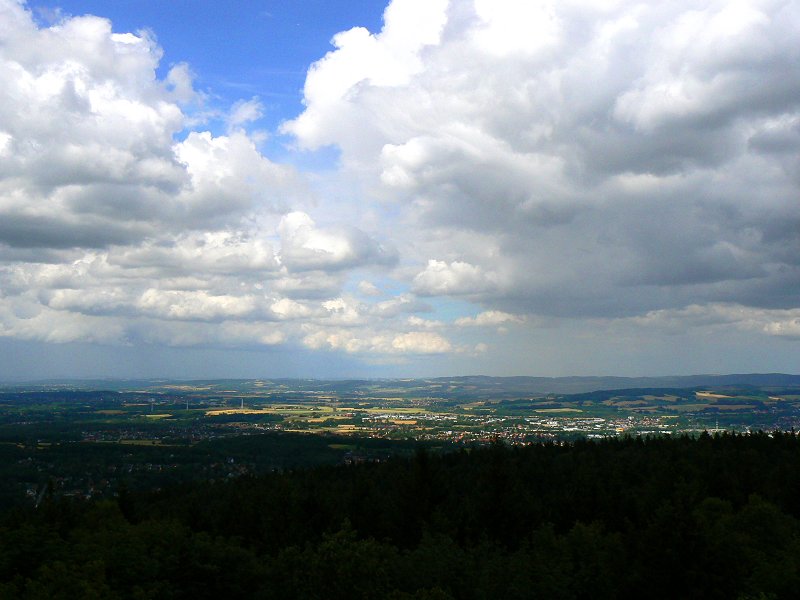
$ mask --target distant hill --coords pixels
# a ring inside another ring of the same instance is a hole
[[[486,387],[499,387],[508,391],[514,390],[523,393],[543,393],[566,394],[580,393],[604,390],[616,390],[638,388],[687,388],[704,386],[713,387],[732,386],[793,387],[800,386],[800,375],[771,373],[769,374],[742,374],[636,377],[594,376],[551,377],[504,377],[470,376],[450,378],[439,378],[438,381],[445,381],[466,386],[475,385]]]
[[[589,376],[559,377],[511,377],[465,376],[430,378],[329,380],[321,379],[265,379],[181,380],[156,379],[144,380],[52,380],[0,385],[4,390],[145,390],[151,393],[183,393],[187,392],[261,394],[324,393],[345,395],[428,396],[448,398],[506,398],[546,394],[574,394],[598,391],[650,388],[678,388],[745,386],[787,388],[800,387],[800,375],[771,373],[767,374],[739,374],[639,377]]]

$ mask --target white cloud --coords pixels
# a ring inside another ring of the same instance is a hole
[[[308,109],[298,118],[285,124],[283,130],[296,136],[304,147],[313,148],[332,143],[339,143],[346,131],[358,129],[362,110],[348,101],[354,89],[362,85],[373,85],[391,87],[404,85],[422,68],[421,53],[427,46],[438,43],[445,20],[446,0],[400,0],[391,3],[384,13],[385,27],[376,36],[359,26],[334,36],[332,42],[337,49],[316,62],[309,70],[304,89]],[[348,136],[353,144],[359,144],[357,138]],[[336,113],[337,120],[330,120],[331,113]]]
[[[497,277],[492,273],[485,273],[482,268],[465,262],[455,261],[448,263],[442,261],[431,259],[424,270],[416,275],[413,282],[415,292],[425,295],[459,295],[476,294],[494,288]]]
[[[445,338],[438,334],[424,331],[412,331],[399,334],[359,332],[345,329],[321,329],[308,334],[303,340],[304,345],[312,349],[341,350],[350,354],[398,354],[421,355],[450,353],[454,351],[452,344]]]
[[[474,349],[474,353],[477,355],[485,354],[489,351],[489,347],[487,344],[483,343],[479,343],[475,345]]]
[[[486,354],[487,364],[503,353],[518,353],[533,321],[657,333],[732,329],[764,338],[798,339],[800,268],[800,74],[800,9],[796,3],[683,1],[668,3],[562,1],[395,0],[388,5],[380,33],[357,28],[335,35],[333,49],[310,68],[304,89],[305,110],[282,127],[302,150],[332,144],[341,149],[341,171],[305,174],[266,158],[248,127],[266,111],[258,98],[242,99],[225,112],[205,105],[210,98],[196,90],[190,65],[179,63],[159,77],[162,52],[150,34],[115,32],[108,20],[94,17],[60,18],[51,28],[38,25],[19,1],[0,1],[0,336],[57,342],[223,346],[301,345],[377,360],[445,356],[452,360]],[[204,131],[209,114],[227,135]],[[509,329],[502,345],[490,337]]]
[[[292,212],[283,217],[278,229],[281,237],[281,262],[293,271],[321,270],[333,270],[353,267],[366,264],[390,265],[396,261],[396,255],[393,249],[381,244],[361,231],[353,227],[319,228],[307,213],[299,212]]]
[[[260,119],[263,115],[263,105],[257,97],[246,101],[239,101],[234,104],[227,119],[229,129],[235,129],[247,123]]]
[[[795,308],[800,271],[800,212],[796,200],[800,186],[798,122],[800,115],[800,45],[800,9],[796,3],[727,3],[693,0],[672,3],[495,2],[452,0],[433,21],[441,31],[421,44],[410,38],[402,51],[385,39],[385,32],[408,24],[393,14],[406,4],[395,1],[386,12],[383,33],[351,32],[308,73],[303,114],[285,126],[304,148],[333,143],[341,149],[343,167],[366,188],[396,203],[400,235],[411,241],[403,258],[416,294],[466,297],[488,310],[561,317],[623,317],[698,304],[732,303],[764,308]],[[414,56],[400,77],[383,79],[369,75],[380,70],[398,74],[391,56]]]
[[[329,300],[322,303],[322,307],[327,311],[327,316],[326,321],[333,324],[349,326],[364,324],[364,311],[363,306],[351,299],[339,298]]]
[[[194,89],[194,76],[188,64],[184,63],[179,63],[170,68],[165,79],[166,86],[171,98],[176,102],[180,104],[188,104],[194,101],[203,101],[203,96]]]
[[[444,323],[440,321],[436,320],[426,319],[413,315],[407,318],[407,322],[410,327],[417,329],[436,329],[444,327]]]
[[[427,312],[431,310],[429,306],[425,303],[420,301],[411,294],[403,294],[385,301],[377,303],[370,308],[370,314],[383,318],[395,317],[402,314],[406,314],[416,312]]]
[[[746,331],[791,339],[800,339],[800,308],[788,309],[770,309],[756,308],[735,304],[717,304],[693,305],[680,309],[650,311],[644,315],[629,320],[636,325],[650,329],[661,329],[670,332],[681,332],[691,329],[707,328],[711,330],[732,327]]]
[[[307,305],[288,298],[281,298],[270,305],[270,310],[281,319],[301,319],[310,316],[313,312]]]
[[[181,142],[175,139],[188,122],[182,107],[202,99],[192,88],[192,74],[185,63],[171,67],[163,81],[155,77],[162,51],[146,33],[114,33],[108,20],[89,16],[65,19],[48,28],[38,28],[22,4],[9,0],[1,0],[4,23],[15,23],[0,32],[0,89],[4,90],[0,111],[0,245],[34,248],[100,248],[115,244],[131,244],[165,231],[226,227],[253,213],[278,210],[303,191],[296,174],[288,167],[276,165],[258,153],[253,142],[241,132],[216,137],[207,132],[190,132]],[[233,124],[240,124],[257,116],[257,102],[248,101],[234,107]]]
[[[656,31],[652,45],[648,49],[644,72],[628,91],[618,97],[614,115],[646,130],[675,123],[691,124],[739,118],[754,110],[759,111],[775,102],[784,103],[783,96],[800,91],[796,75],[797,50],[787,52],[795,33],[797,10],[771,3],[732,2],[723,4],[712,3],[677,15]]]
[[[15,303],[3,302],[0,306],[0,337],[9,337],[26,340],[44,341],[50,343],[84,342],[108,344],[124,343],[126,339],[126,331],[124,323],[109,318],[89,316],[77,313],[58,311],[32,305],[20,306]]]
[[[795,311],[795,316],[784,319],[770,321],[764,324],[763,328],[765,332],[771,335],[800,340],[800,311]]]
[[[358,285],[358,289],[359,293],[365,296],[374,297],[380,296],[383,293],[373,283],[365,280],[361,280]]]
[[[217,115],[228,128],[227,136],[191,130],[214,111],[205,106],[209,97],[195,90],[190,65],[178,62],[161,80],[156,76],[162,52],[150,34],[114,32],[110,21],[95,17],[61,18],[51,27],[38,27],[22,3],[0,0],[0,157],[0,332],[4,336],[51,342],[245,346],[274,345],[304,338],[303,324],[319,328],[348,328],[355,340],[378,314],[386,324],[387,340],[369,347],[396,354],[390,343],[405,323],[398,317],[419,307],[407,298],[392,299],[373,309],[341,293],[353,269],[382,269],[396,264],[397,251],[353,224],[336,222],[336,213],[319,226],[306,211],[317,202],[303,176],[266,158],[244,126],[262,117],[264,107],[256,97],[235,102],[227,115]],[[414,54],[398,56],[398,68],[412,68]],[[380,292],[365,283],[359,289],[368,297]],[[428,14],[423,2],[407,9]],[[420,45],[433,35],[418,30]]]
[[[176,199],[176,216],[199,220],[200,225],[220,224],[220,219],[240,217],[248,212],[270,211],[279,212],[298,187],[293,171],[287,167],[276,165],[260,154],[252,140],[244,132],[234,132],[227,136],[214,137],[208,132],[191,132],[185,140],[174,147],[175,156],[185,167],[191,182]]]
[[[514,0],[474,0],[475,11],[482,23],[476,27],[473,34],[475,42],[486,52],[494,55],[505,56],[518,53],[533,54],[540,52],[558,43],[561,39],[560,24],[553,8],[548,3],[536,2],[521,3]]]
[[[249,273],[264,278],[280,269],[272,243],[268,240],[247,232],[230,230],[183,233],[172,239],[149,239],[134,247],[115,248],[110,251],[107,259],[110,264],[131,268],[146,268],[157,269],[164,274],[237,274],[242,277]]]
[[[251,296],[235,296],[227,294],[213,295],[203,290],[197,291],[181,291],[173,290],[165,291],[153,289],[148,289],[140,297],[137,302],[137,306],[145,315],[168,319],[209,321],[231,319],[240,319],[252,316],[258,311],[260,302],[258,298]]]
[[[498,326],[513,323],[521,323],[526,320],[522,317],[501,311],[491,310],[480,313],[474,317],[464,317],[456,320],[455,324],[460,327],[467,327],[476,326],[480,327],[489,326]]]
[[[453,350],[450,342],[438,334],[425,331],[421,332],[416,331],[397,335],[392,342],[392,347],[402,353],[429,354],[447,353]]]

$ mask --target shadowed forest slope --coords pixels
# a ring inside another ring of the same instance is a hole
[[[383,463],[339,467],[323,466],[211,484],[191,484],[150,493],[121,492],[117,500],[92,504],[45,500],[39,509],[6,513],[0,533],[0,597],[45,597],[172,598],[229,597],[289,598],[608,598],[643,596],[658,598],[791,598],[800,582],[800,443],[795,435],[778,433],[646,439],[634,438],[511,447],[500,444],[438,455],[421,449],[413,458],[395,458]]]

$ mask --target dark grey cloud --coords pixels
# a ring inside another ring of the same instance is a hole
[[[5,213],[0,221],[0,242],[15,248],[32,248],[55,249],[78,248],[101,248],[110,244],[129,243],[142,239],[151,229],[136,223],[130,225],[120,220],[111,221],[86,215],[82,220],[74,216],[68,220],[54,215],[33,215]]]

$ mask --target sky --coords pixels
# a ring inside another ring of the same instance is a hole
[[[651,375],[800,371],[800,1],[460,0],[242,0],[235,2],[128,0],[0,0],[0,380],[56,378],[422,377],[456,375]]]

